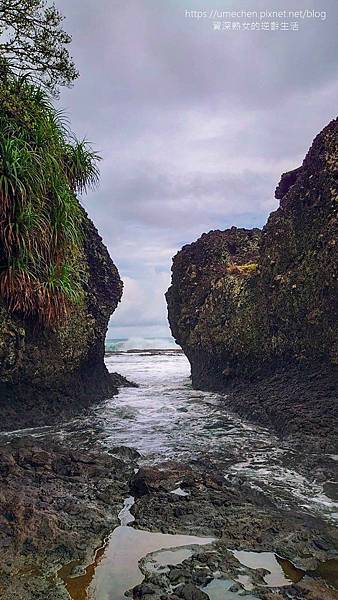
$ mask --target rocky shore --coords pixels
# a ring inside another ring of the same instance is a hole
[[[46,600],[59,600],[69,598],[62,581],[56,578],[57,571],[64,565],[74,561],[73,565],[84,565],[90,562],[96,547],[101,546],[106,536],[119,524],[118,513],[129,490],[128,482],[132,475],[138,453],[120,448],[111,454],[85,451],[73,451],[50,440],[46,443],[32,438],[25,437],[0,447],[0,540],[1,548],[0,571],[0,597],[4,600],[30,600],[34,598]]]
[[[167,295],[172,332],[190,360],[194,388],[222,391],[225,408],[274,430],[287,440],[277,448],[246,422],[246,456],[253,475],[240,468],[244,437],[233,416],[218,411],[219,398],[190,397],[186,379],[173,381],[173,370],[167,372],[163,392],[166,403],[171,402],[168,421],[160,419],[167,406],[157,406],[161,379],[144,382],[145,395],[131,398],[125,404],[103,403],[100,416],[88,412],[93,403],[114,396],[120,387],[135,386],[122,376],[108,371],[104,363],[104,343],[108,321],[122,296],[122,280],[92,222],[84,215],[83,270],[83,303],[74,304],[65,322],[43,327],[0,304],[0,401],[2,432],[66,422],[68,438],[62,426],[56,433],[36,432],[33,437],[0,436],[0,600],[86,600],[100,563],[125,559],[118,584],[130,570],[139,579],[123,591],[136,600],[217,600],[223,596],[230,600],[337,600],[338,534],[331,521],[331,503],[336,491],[334,480],[336,351],[333,315],[336,268],[335,162],[337,121],[333,121],[318,135],[301,168],[283,175],[275,195],[282,201],[278,210],[271,215],[263,231],[239,229],[210,232],[182,250],[174,259],[172,285]],[[137,532],[150,535],[195,536],[202,542],[168,546],[170,557],[145,547],[139,564],[129,564],[130,554],[124,556],[123,535]],[[280,473],[323,489],[321,501],[330,505],[328,512],[315,510],[318,495],[298,495],[297,482],[289,487],[280,480]],[[132,446],[136,435],[144,435],[151,464],[133,448],[112,445],[115,434]],[[261,462],[274,481],[273,487],[255,473],[255,461]],[[169,460],[181,437],[191,437],[175,460]],[[109,543],[120,532],[120,544],[109,558]],[[198,447],[204,428],[211,432],[202,450]],[[200,418],[196,404],[203,401],[207,407]],[[78,432],[70,420],[81,413]],[[120,520],[122,509],[132,513],[130,520]],[[161,352],[154,349],[148,351],[148,361]],[[149,363],[138,367],[149,376]],[[174,402],[181,393],[181,405]]]
[[[262,231],[233,228],[223,231],[211,231],[192,244],[185,246],[173,259],[172,284],[167,293],[168,313],[172,333],[190,361],[193,385],[200,389],[226,392],[225,403],[243,415],[273,427],[282,435],[304,435],[310,443],[313,435],[317,436],[316,444],[322,440],[323,448],[334,451],[334,425],[337,408],[335,393],[337,378],[337,341],[335,319],[337,268],[337,184],[336,180],[338,121],[334,120],[316,137],[301,167],[283,175],[276,191],[280,206],[269,218]]]
[[[138,527],[172,533],[184,533],[202,536],[214,536],[217,542],[204,548],[194,548],[191,558],[183,560],[182,564],[170,566],[165,570],[151,568],[156,556],[144,558],[142,568],[145,578],[144,586],[134,592],[134,597],[173,600],[180,598],[192,600],[201,600],[209,598],[205,591],[216,589],[215,580],[220,589],[226,589],[245,598],[247,593],[266,600],[279,600],[283,598],[332,600],[338,597],[338,593],[330,586],[335,580],[334,571],[337,567],[337,532],[334,527],[301,511],[295,506],[290,510],[282,507],[258,491],[254,492],[241,477],[225,481],[222,473],[199,464],[191,466],[169,463],[159,468],[145,468],[140,470],[130,483],[136,499],[134,514]],[[256,553],[272,552],[278,559],[284,573],[289,579],[289,585],[267,585],[266,577],[269,571],[262,567],[246,568],[236,555],[237,550],[251,551],[253,559],[257,558]],[[326,580],[320,577],[318,566],[324,563],[332,567],[331,580]],[[184,495],[172,494],[178,482]],[[174,587],[174,593],[168,593],[169,587]],[[230,579],[230,586],[225,585]]]
[[[305,462],[312,453],[333,454],[337,453],[337,438],[335,425],[337,418],[337,376],[336,369],[326,365],[315,365],[312,369],[292,366],[280,369],[262,378],[233,382],[228,386],[224,403],[238,414],[272,429],[283,439],[288,439],[294,448],[305,454],[304,458]]]
[[[40,383],[38,387],[39,392],[36,398],[33,393],[34,388],[31,383],[17,385],[15,389],[17,394],[17,400],[13,401],[13,387],[6,396],[6,387],[4,387],[4,394],[1,398],[2,421],[1,430],[6,431],[44,426],[51,426],[61,423],[79,415],[83,416],[99,401],[117,394],[121,387],[135,387],[134,383],[129,381],[117,373],[108,373],[105,367],[101,366],[94,370],[89,370],[80,374],[71,372],[65,376],[58,387],[54,381],[54,387],[51,394],[49,382]],[[100,384],[96,387],[94,378],[96,372]],[[71,390],[74,395],[70,395]]]
[[[336,575],[337,563],[337,531],[329,522],[303,511],[288,498],[282,503],[252,486],[241,475],[228,478],[209,460],[196,460],[190,465],[168,460],[158,466],[139,466],[140,455],[134,450],[124,447],[113,448],[110,453],[73,451],[63,445],[26,438],[1,446],[0,475],[1,479],[0,512],[1,549],[0,570],[0,597],[4,600],[29,600],[33,598],[49,600],[86,598],[86,586],[95,575],[94,551],[101,546],[104,557],[104,540],[119,524],[118,515],[126,498],[132,494],[134,498],[133,513],[135,520],[130,526],[146,531],[214,538],[214,543],[203,546],[189,546],[187,555],[172,561],[166,567],[161,561],[161,551],[143,557],[139,565],[145,579],[127,593],[135,599],[156,600],[201,600],[209,598],[208,592],[222,586],[233,594],[230,598],[252,597],[263,600],[333,600],[338,598]],[[90,563],[92,569],[86,585],[66,589],[65,583],[83,572]]]

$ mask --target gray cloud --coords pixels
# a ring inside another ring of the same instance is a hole
[[[203,231],[235,225],[251,227],[263,224],[269,212],[275,208],[274,189],[282,172],[295,167],[300,163],[314,136],[335,114],[338,94],[336,28],[338,8],[336,0],[323,0],[320,9],[328,12],[327,21],[302,21],[299,32],[214,32],[211,23],[184,18],[184,11],[206,6],[225,10],[238,9],[238,2],[221,0],[210,3],[197,0],[99,0],[59,0],[57,4],[66,16],[66,27],[73,35],[73,53],[82,75],[73,89],[63,91],[61,102],[69,113],[76,132],[89,138],[103,155],[100,189],[82,200],[99,229],[126,282],[125,298],[112,321],[112,335],[157,335],[167,333],[165,302],[162,294],[169,283],[171,259],[181,245],[198,237]],[[319,9],[316,0],[284,0],[277,6],[270,0],[251,0],[249,9]]]

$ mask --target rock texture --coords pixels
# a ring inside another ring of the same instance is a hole
[[[44,600],[60,600],[69,598],[60,578],[55,577],[58,570],[69,563],[74,567],[82,563],[87,564],[91,562],[96,547],[101,546],[106,536],[119,524],[118,515],[128,491],[128,481],[135,467],[135,462],[100,452],[71,450],[50,440],[43,441],[25,437],[0,446],[0,545],[1,549],[0,570],[0,597],[4,600],[30,600],[34,598]]]
[[[224,598],[226,585],[232,582],[231,591],[238,592],[238,597],[246,597],[243,582],[247,578],[251,583],[252,596],[265,600],[287,599],[336,600],[337,592],[331,587],[332,581],[319,579],[318,567],[337,565],[337,536],[335,527],[315,516],[299,510],[299,506],[267,496],[257,485],[253,487],[240,475],[225,479],[224,469],[218,470],[215,464],[204,464],[196,462],[192,465],[165,463],[155,467],[143,467],[131,480],[131,489],[135,496],[134,514],[136,527],[173,534],[177,533],[215,538],[215,544],[201,547],[196,545],[192,550],[192,556],[183,560],[180,564],[169,565],[167,569],[155,569],[152,560],[156,560],[156,552],[142,559],[140,567],[145,577],[144,583],[133,590],[133,598],[137,598],[146,590],[145,597],[153,600],[204,599],[210,596],[199,595],[209,590],[204,586],[213,581],[215,572],[221,585],[224,579]],[[264,569],[247,569],[240,564],[232,551],[239,549],[257,552],[273,552],[279,557],[291,580],[289,586],[270,589],[263,577],[269,572]],[[178,482],[187,495],[181,496],[170,493]]]
[[[85,303],[75,306],[66,322],[47,329],[37,325],[37,323],[14,316],[8,312],[4,304],[0,302],[0,408],[2,416],[2,429],[19,427],[51,422],[62,410],[71,413],[92,400],[100,399],[117,391],[114,379],[109,374],[104,364],[104,343],[109,319],[121,298],[123,285],[117,269],[113,263],[93,223],[84,214],[84,241],[83,268],[86,272],[85,295]]]
[[[234,227],[224,232],[214,231],[203,235],[197,242],[185,247],[174,259],[172,281],[172,285],[167,294],[169,317],[172,333],[190,360],[192,371],[193,383],[201,387],[222,387],[224,382],[232,375],[260,358],[263,328],[259,324],[260,317],[255,309],[257,290],[256,282],[257,276],[256,268],[261,232],[257,229],[251,231]],[[238,265],[248,265],[244,271],[238,270]]]
[[[232,228],[225,231],[212,231],[184,248],[173,259],[172,284],[167,293],[169,319],[173,335],[191,362],[193,384],[198,388],[223,390],[239,381],[284,372],[283,381],[315,370],[318,374],[323,373],[331,388],[338,357],[335,322],[337,267],[337,207],[338,123],[335,119],[316,137],[301,167],[283,175],[276,191],[276,198],[280,199],[280,206],[269,218],[262,231]],[[252,400],[250,410],[265,402],[258,391]],[[329,408],[327,418],[332,416],[332,401],[325,404]]]

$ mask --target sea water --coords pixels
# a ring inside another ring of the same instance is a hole
[[[164,338],[150,339],[135,338],[128,340],[107,340],[106,364],[109,371],[120,373],[140,387],[121,388],[118,394],[94,406],[88,415],[71,420],[55,427],[44,427],[0,434],[1,438],[27,435],[59,439],[76,448],[87,449],[99,447],[106,450],[122,445],[136,448],[141,454],[141,463],[154,464],[173,459],[188,463],[193,459],[209,459],[226,478],[244,475],[248,484],[279,501],[281,506],[294,505],[296,500],[298,506],[334,521],[337,515],[337,502],[325,489],[325,484],[311,480],[291,466],[293,450],[270,431],[236,416],[227,407],[226,396],[221,394],[194,390],[191,384],[189,362],[173,340]]]

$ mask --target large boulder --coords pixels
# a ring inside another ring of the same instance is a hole
[[[61,414],[76,413],[83,405],[112,395],[117,389],[104,364],[104,343],[109,319],[121,298],[123,285],[116,267],[110,257],[95,227],[85,213],[83,219],[84,236],[83,267],[86,273],[84,288],[84,302],[73,306],[67,319],[48,327],[41,326],[35,319],[22,318],[7,309],[5,303],[0,301],[0,408],[2,416],[1,429],[20,427],[53,422]]]
[[[194,386],[207,389],[224,389],[230,381],[261,375],[287,366],[310,367],[321,365],[330,370],[338,360],[335,331],[334,308],[336,301],[337,249],[337,153],[338,123],[335,119],[317,136],[301,167],[283,175],[275,194],[281,205],[271,215],[262,231],[232,228],[225,231],[212,231],[193,243],[184,247],[173,259],[172,284],[167,293],[169,321],[173,335],[190,360]]]

